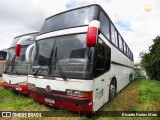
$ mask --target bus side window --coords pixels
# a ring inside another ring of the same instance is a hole
[[[106,65],[106,71],[109,71],[110,70],[111,60],[111,48],[110,47],[106,45],[105,47],[105,51]]]
[[[111,25],[111,39],[113,44],[118,47],[118,43],[117,32],[112,24]]]
[[[119,48],[122,52],[123,50],[122,39],[119,34]]]
[[[123,41],[123,53],[126,53],[126,48],[124,40]]]
[[[101,31],[104,35],[106,37],[109,39],[110,39],[109,26],[109,20],[105,14],[101,11],[100,14],[100,19],[99,17],[100,21],[100,29]]]
[[[111,53],[111,49],[100,39],[98,39],[97,51],[96,58],[96,76],[97,76],[104,73],[110,69],[110,65]]]

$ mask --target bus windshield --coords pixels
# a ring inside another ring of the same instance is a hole
[[[87,6],[89,7],[85,7],[77,9],[72,10],[58,14],[48,18],[49,19],[46,19],[43,25],[41,31],[40,29],[40,34],[44,34],[45,33],[59,30],[69,28],[75,27],[88,25],[90,21],[95,20],[99,19],[98,18],[99,7],[97,6]]]
[[[92,62],[92,48],[87,47],[86,44],[85,39],[86,41],[86,35],[84,34],[79,34],[77,35],[73,35],[57,37],[44,39],[42,40],[36,41],[36,47],[34,48],[33,55],[34,61],[33,59],[33,64],[31,70],[31,74],[34,74],[41,66],[41,70],[38,71],[38,74],[48,76],[46,75],[57,77],[62,77],[59,70],[57,69],[59,69],[57,65],[59,64],[65,76],[65,77],[74,78],[91,78],[92,76],[92,70],[91,66]]]
[[[13,63],[15,56],[15,48],[9,48],[7,54],[5,68],[5,72],[11,72]]]
[[[7,60],[6,65],[6,73],[21,74],[27,74],[28,72],[29,62],[28,64],[25,60],[25,53],[28,46],[24,46],[21,48],[21,52],[19,57],[16,57],[15,54],[15,48],[12,48],[8,49],[8,52],[6,60]]]

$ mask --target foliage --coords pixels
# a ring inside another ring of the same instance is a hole
[[[146,79],[146,77],[144,73],[140,71],[138,71],[135,73],[135,77],[136,81],[138,79]]]
[[[108,102],[96,113],[92,115],[90,119],[105,120],[113,120],[117,119],[118,120],[122,120],[126,119],[129,120],[133,120],[133,117],[102,117],[105,112],[110,111],[159,111],[160,109],[160,81],[158,81],[152,80],[152,81],[145,79],[140,79],[138,80],[133,80],[133,82],[127,86],[120,92],[117,95],[113,100],[113,101]],[[49,119],[56,120],[83,120],[87,120],[88,118],[84,115],[80,115],[80,114],[53,108],[53,107],[46,106],[42,104],[38,104],[38,103],[33,101],[31,98],[16,94],[14,94],[10,91],[3,89],[0,85],[0,111],[50,111],[54,115],[58,117],[50,117],[36,118],[38,120],[51,120]],[[152,119],[149,117],[134,117],[134,119],[143,120],[150,120]],[[29,120],[36,119],[34,118],[24,118],[16,117],[18,118],[14,118],[14,120],[26,120],[31,119]],[[159,119],[155,117],[151,117],[155,120],[157,119],[158,120]],[[139,72],[138,75],[139,77]]]
[[[153,40],[154,44],[153,45],[149,47],[149,53],[141,53],[140,55],[142,58],[141,64],[145,69],[147,74],[150,78],[151,79],[160,80],[160,36],[158,36]]]

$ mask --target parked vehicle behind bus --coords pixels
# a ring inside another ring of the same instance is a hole
[[[2,49],[4,50],[0,50],[0,76],[2,76],[2,73],[4,66],[7,53],[6,49]]]
[[[103,7],[94,4],[94,5],[85,6],[63,12],[50,17],[46,19],[35,41],[35,45],[32,58],[33,58],[30,72],[28,76],[28,82],[29,86],[28,90],[32,98],[36,101],[56,107],[66,109],[72,111],[77,111],[85,113],[92,113],[96,111],[108,101],[113,99],[116,94],[132,81],[133,71],[133,54],[132,52],[116,28],[107,14],[103,9]]]
[[[31,33],[15,37],[10,46],[7,50],[8,51],[7,55],[6,62],[3,74],[2,73],[3,80],[2,85],[5,89],[6,88],[13,90],[13,91],[21,93],[26,95],[28,94],[27,90],[28,86],[27,81],[27,77],[30,63],[26,61],[25,54],[26,54],[26,50],[29,46],[33,46],[34,42],[35,39],[38,33],[36,32],[32,33]]]

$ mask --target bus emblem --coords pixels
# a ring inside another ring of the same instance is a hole
[[[46,88],[46,92],[50,92],[51,90],[49,85],[47,85]]]

